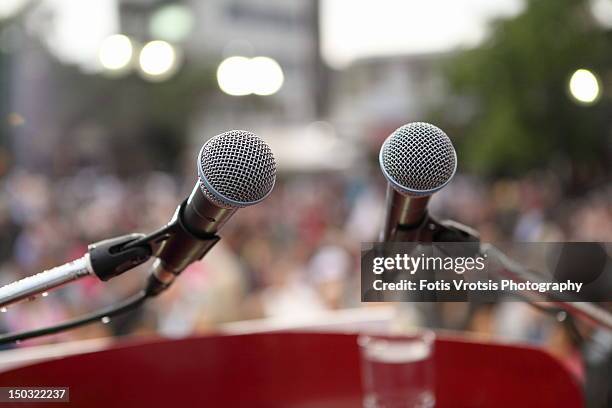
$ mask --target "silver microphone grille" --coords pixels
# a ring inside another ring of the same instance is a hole
[[[225,208],[239,208],[258,203],[266,197],[271,192],[275,182],[276,168],[275,160],[271,150],[265,142],[253,133],[242,130],[231,130],[211,138],[203,145],[198,157],[198,172],[200,188],[207,197],[218,206]]]
[[[442,130],[435,126],[424,122],[415,122],[403,126],[394,131],[385,141],[381,149],[379,159],[382,172],[394,189],[404,194],[415,196],[424,196],[429,195],[443,188],[452,178],[455,173],[457,164],[456,152],[449,138]]]

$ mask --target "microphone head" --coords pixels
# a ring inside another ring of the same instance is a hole
[[[253,133],[242,130],[231,130],[213,137],[204,144],[198,155],[198,176],[200,188],[206,197],[219,207],[231,209],[240,208],[255,204],[261,201],[269,195],[275,183],[276,171],[276,163],[271,150],[265,142]]]
[[[424,122],[415,122],[403,126],[394,131],[384,142],[380,152],[379,159],[381,169],[385,177],[394,189],[403,194],[413,196],[425,196],[430,195],[443,188],[452,178],[456,172],[457,164],[456,152],[449,138],[442,130],[435,126]]]

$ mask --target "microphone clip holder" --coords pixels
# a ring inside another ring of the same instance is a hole
[[[128,245],[135,242],[143,240],[146,236],[143,234],[133,233],[104,240],[89,245],[88,250],[91,268],[94,274],[102,281],[107,281],[116,276],[145,262],[150,258],[152,251],[148,245]]]
[[[92,244],[88,248],[89,256],[92,270],[99,279],[106,281],[144,263],[152,257],[160,259],[166,269],[177,275],[185,269],[191,263],[201,259],[221,238],[215,234],[202,235],[194,233],[188,229],[182,221],[182,216],[186,203],[186,199],[177,208],[170,222],[163,227],[149,234],[134,233],[105,240]]]
[[[471,242],[476,243],[480,242],[480,237],[477,231],[467,226],[452,220],[446,220],[440,221],[426,213],[422,220],[417,225],[406,226],[398,225],[392,241],[403,242],[419,242],[423,243],[446,242],[463,242],[467,243]]]

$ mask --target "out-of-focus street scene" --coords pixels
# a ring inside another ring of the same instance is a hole
[[[456,220],[479,231],[483,242],[611,241],[612,235],[612,0],[401,1],[295,0],[175,0],[1,0],[0,13],[0,283],[5,284],[82,256],[90,243],[131,232],[151,232],[168,222],[178,204],[188,196],[197,178],[196,154],[206,140],[229,129],[247,129],[269,143],[279,168],[273,193],[263,203],[239,210],[219,234],[223,239],[202,262],[192,264],[168,291],[135,312],[111,321],[21,343],[14,347],[107,336],[154,335],[177,337],[210,332],[225,322],[267,318],[289,322],[315,319],[330,310],[381,306],[359,302],[360,243],[378,241],[384,218],[386,181],[379,169],[378,154],[383,140],[402,124],[415,121],[433,122],[447,133],[457,150],[458,173],[450,184],[431,198],[430,212],[439,218]],[[443,318],[432,322],[417,305],[397,305],[398,324],[464,331],[479,337],[533,342],[558,355],[578,378],[584,377],[573,338],[554,318],[519,302],[475,307],[453,304],[441,311]],[[142,287],[150,263],[110,282],[86,279],[36,300],[11,307],[0,314],[2,332],[23,330],[57,322],[121,300]]]

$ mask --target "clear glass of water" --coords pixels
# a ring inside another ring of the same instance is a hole
[[[364,398],[363,403],[365,408],[433,408],[435,404],[434,384],[435,385],[433,358],[435,336],[432,331],[423,331],[411,335],[403,336],[377,335],[361,335],[358,339],[361,355],[362,377],[364,392]]]

